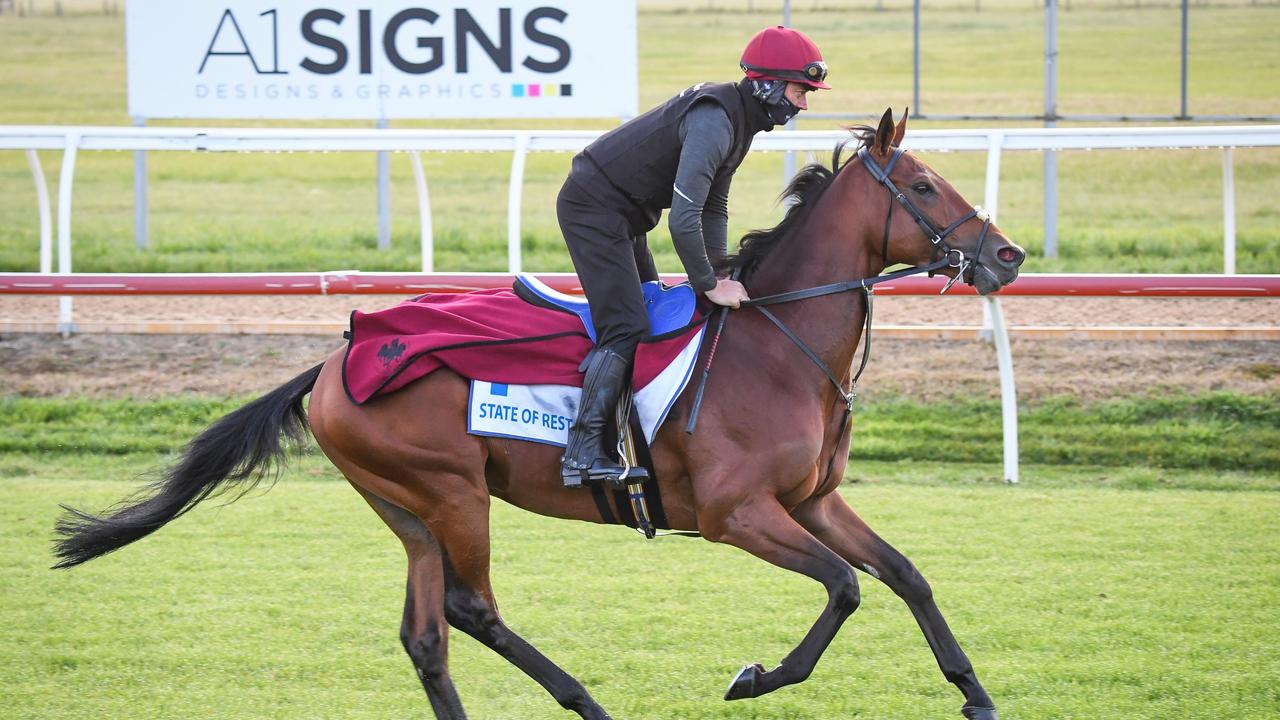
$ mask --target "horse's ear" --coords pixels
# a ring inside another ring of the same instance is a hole
[[[887,108],[879,123],[871,150],[873,154],[882,157],[887,156],[891,151],[893,144],[894,134],[895,130],[893,121],[892,108]]]
[[[894,133],[892,144],[893,147],[899,147],[904,137],[906,129],[909,112],[909,108],[904,108],[904,113],[897,124]]]

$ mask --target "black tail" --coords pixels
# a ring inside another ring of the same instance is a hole
[[[55,553],[61,559],[54,568],[71,567],[118,549],[148,535],[231,484],[247,483],[242,490],[249,491],[283,456],[282,435],[296,442],[303,441],[309,429],[302,401],[314,385],[323,365],[317,365],[278,388],[221,418],[188,444],[181,460],[158,481],[98,516],[63,506],[69,512],[56,524],[56,533],[62,537],[55,544]]]

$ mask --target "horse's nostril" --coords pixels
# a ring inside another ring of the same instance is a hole
[[[1011,264],[1020,264],[1024,258],[1024,254],[1015,247],[1004,247],[997,251],[996,256],[1000,261]]]

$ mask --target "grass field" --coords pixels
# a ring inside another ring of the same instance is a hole
[[[404,581],[399,544],[345,484],[290,475],[272,491],[220,509],[202,508],[141,543],[71,572],[51,572],[48,545],[58,500],[96,509],[131,491],[133,485],[52,461],[37,477],[0,480],[0,560],[6,588],[0,595],[0,683],[5,689],[6,718],[88,717],[395,718],[424,717],[427,705],[396,638]],[[1103,489],[899,484],[891,471],[842,491],[866,519],[918,565],[1005,718],[1271,718],[1280,708],[1274,677],[1280,670],[1280,637],[1274,620],[1280,604],[1280,536],[1275,525],[1280,499],[1275,493],[1167,490],[1152,492]],[[494,583],[507,622],[581,680],[616,718],[957,718],[961,698],[942,678],[905,605],[879,584],[864,577],[863,602],[806,683],[756,700],[727,704],[719,699],[733,673],[747,661],[773,665],[799,640],[825,601],[819,586],[730,549],[678,537],[646,543],[629,531],[545,520],[497,504],[493,509]],[[455,633],[450,648],[455,681],[474,718],[568,718],[534,683],[473,641]]]
[[[1022,485],[1000,483],[1000,409],[996,402],[858,404],[845,495],[869,523],[917,563],[1004,718],[1273,718],[1280,715],[1280,396],[1227,393],[1118,398],[1086,404],[1059,397],[1020,408]],[[95,511],[125,496],[209,422],[244,398],[186,397],[140,400],[15,398],[0,390],[0,717],[43,720],[86,717],[403,718],[428,716],[428,707],[397,638],[404,583],[402,553],[391,535],[314,448],[292,464],[276,487],[226,508],[213,501],[145,541],[70,572],[51,572],[50,544],[59,501]],[[628,530],[548,520],[494,505],[494,584],[506,621],[576,677],[618,718],[957,718],[961,697],[941,676],[905,605],[872,579],[863,577],[863,602],[806,684],[731,705],[719,699],[743,663],[776,664],[801,638],[825,602],[819,586],[725,547],[676,537],[647,543]],[[408,159],[393,156],[394,247],[375,250],[373,158],[361,155],[151,155],[151,250],[133,249],[131,157],[125,153],[81,153],[75,200],[76,271],[404,270],[417,268],[417,217]],[[1005,154],[1000,223],[1033,252],[1027,270],[1213,272],[1221,270],[1220,154],[1192,151],[1062,154],[1060,259],[1040,259],[1040,156]],[[0,124],[126,124],[123,18],[96,0],[33,3],[37,17],[0,16]],[[1039,112],[1042,6],[1029,1],[926,3],[924,106],[928,112]],[[1178,8],[1093,0],[1061,14],[1061,113],[1171,113],[1177,110]],[[817,99],[814,110],[854,113],[910,102],[910,3],[795,2],[794,24],[813,34],[828,55],[837,89]],[[646,108],[696,80],[731,79],[742,40],[779,16],[777,2],[640,0],[640,105]],[[1280,6],[1240,1],[1192,7],[1192,113],[1280,113]],[[435,214],[438,270],[504,270],[507,155],[442,154],[425,157]],[[455,633],[450,648],[454,677],[472,718],[568,718],[540,688],[479,644]],[[1240,272],[1280,272],[1280,150],[1236,152]],[[537,154],[528,160],[523,222],[526,270],[570,270],[550,207],[569,157]],[[0,153],[0,271],[37,269],[35,195],[22,153]],[[781,158],[764,154],[749,159],[735,183],[731,231],[776,223]],[[927,159],[972,199],[981,201],[983,157],[937,153]],[[679,267],[661,226],[651,241],[664,271]],[[491,121],[489,127],[557,127],[552,121]],[[44,152],[44,169],[55,184],[60,157]],[[606,128],[609,121],[581,120],[572,126]]]
[[[393,248],[376,250],[372,156],[362,155],[199,155],[154,152],[150,160],[151,251],[133,249],[132,158],[128,153],[82,153],[78,162],[74,230],[76,271],[252,271],[339,268],[402,270],[418,268],[418,223],[409,160],[393,156]],[[1059,259],[1041,259],[1042,163],[1039,154],[1005,154],[1000,201],[1001,226],[1033,252],[1027,271],[1219,272],[1221,268],[1221,157],[1218,151],[1188,150],[1061,154]],[[127,124],[123,17],[84,14],[64,17],[0,18],[0,124]],[[1042,110],[1042,10],[1034,3],[984,3],[982,14],[963,4],[927,5],[923,33],[923,104],[929,113],[1034,113]],[[1063,12],[1060,24],[1060,113],[1171,113],[1177,112],[1179,19],[1177,7],[1131,7],[1095,2]],[[911,6],[895,1],[880,13],[869,3],[795,3],[794,24],[812,34],[827,54],[837,89],[815,99],[814,111],[860,113],[911,104]],[[1192,8],[1190,91],[1192,114],[1280,113],[1280,43],[1274,42],[1280,7],[1239,3]],[[759,3],[756,13],[743,12],[747,3],[640,3],[640,107],[649,107],[695,81],[733,79],[740,45],[756,28],[777,20],[776,4]],[[506,188],[510,159],[507,154],[435,154],[425,158],[435,218],[436,268],[443,270],[506,269]],[[1280,150],[1243,149],[1235,152],[1239,272],[1280,272],[1280,218],[1272,201],[1280,182]],[[567,169],[568,155],[531,156],[526,172],[523,224],[525,269],[547,271],[571,269],[553,217],[553,199]],[[31,271],[38,266],[38,232],[30,174],[21,152],[0,153],[0,270]],[[779,219],[780,156],[759,153],[739,173],[731,203],[731,234],[773,224]],[[974,201],[981,202],[984,157],[968,154],[930,155],[927,159]],[[610,120],[494,121],[465,124],[493,127],[609,127]],[[662,270],[680,269],[662,224],[651,239]],[[61,158],[45,152],[44,169],[54,183]],[[464,121],[402,122],[394,126],[458,126]],[[804,120],[801,129],[834,128],[834,120]]]
[[[1006,487],[999,479],[997,407],[860,406],[845,494],[869,522],[918,564],[1005,717],[1266,718],[1280,709],[1273,679],[1280,670],[1280,567],[1276,567],[1280,425],[1275,398],[1219,396],[1112,401],[1087,408],[1053,402],[1023,414],[1023,485]],[[241,401],[174,397],[148,402],[35,399],[0,400],[0,615],[0,676],[8,701],[6,717],[421,717],[426,706],[396,637],[403,584],[400,551],[390,535],[315,449],[293,462],[278,485],[225,508],[213,502],[137,545],[70,572],[49,571],[51,530],[59,501],[95,511],[129,494],[203,426]],[[497,504],[492,510],[495,585],[506,620],[581,680],[617,718],[954,718],[960,697],[943,681],[905,607],[883,587],[865,578],[864,602],[807,684],[732,706],[718,698],[743,662],[776,663],[798,640],[823,604],[820,588],[731,549],[675,538],[646,543],[628,530],[546,520]],[[474,717],[531,719],[567,716],[531,682],[470,639],[456,635],[450,649],[456,681]]]

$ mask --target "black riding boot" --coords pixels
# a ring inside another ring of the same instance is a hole
[[[630,379],[630,361],[622,355],[609,349],[596,347],[584,361],[585,381],[576,419],[570,430],[570,436],[562,461],[562,479],[565,487],[576,487],[615,480],[625,472],[613,454],[604,452],[604,438],[611,419],[615,413],[619,399]]]

